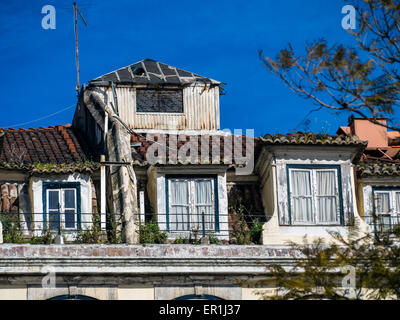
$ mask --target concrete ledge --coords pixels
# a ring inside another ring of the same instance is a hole
[[[84,274],[167,274],[188,273],[192,274],[229,273],[234,274],[265,273],[265,268],[263,264],[272,264],[291,265],[295,254],[294,250],[288,246],[248,246],[226,245],[91,245],[35,245],[1,244],[0,249],[0,275],[33,274],[41,273],[42,268],[49,265],[53,266],[58,274],[63,273]]]

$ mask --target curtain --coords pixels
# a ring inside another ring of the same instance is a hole
[[[376,200],[376,213],[379,214],[385,214],[389,212],[390,210],[390,198],[389,193],[385,192],[380,192],[375,194],[377,195],[375,196]]]
[[[400,213],[400,192],[396,192],[395,194],[396,206],[396,215],[398,216]]]
[[[212,211],[213,205],[213,200],[212,193],[213,189],[211,180],[195,180],[195,213],[193,217],[193,227],[202,230],[202,213],[204,213],[205,227],[206,230],[211,230],[215,229],[214,224],[215,219],[213,209]]]
[[[337,222],[338,218],[336,190],[336,177],[334,171],[316,171],[317,189],[317,194],[318,222]]]
[[[292,188],[291,192],[292,200],[292,217],[294,222],[312,222],[312,200],[311,185],[311,181],[310,177],[311,171],[306,171],[292,170],[291,173]]]
[[[48,188],[47,193],[47,203],[48,209],[47,207],[48,215],[48,225],[51,231],[52,230],[59,230],[60,226],[60,210],[61,208],[59,200],[60,197],[59,190],[49,190]]]
[[[64,211],[65,219],[64,224],[65,222],[65,228],[75,228],[75,222],[76,224],[75,217],[76,209],[75,194],[75,190],[69,189],[65,190],[64,191]]]
[[[171,231],[181,231],[190,230],[189,223],[189,182],[186,180],[170,180],[170,202],[169,223],[169,227]]]

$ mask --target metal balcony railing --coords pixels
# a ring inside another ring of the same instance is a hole
[[[374,233],[384,233],[391,232],[396,227],[400,227],[400,215],[380,214],[379,215],[373,216],[366,216],[364,217],[366,222],[373,228]]]
[[[3,242],[11,242],[24,243],[22,242],[48,244],[54,242],[57,236],[63,236],[63,240],[67,242],[86,243],[121,243],[122,217],[120,213],[107,213],[103,215],[96,213],[56,212],[40,213],[15,213],[10,212],[6,213],[0,213],[0,219],[3,229]]]
[[[262,226],[265,221],[265,214],[220,214],[200,212],[191,215],[187,212],[169,213],[144,213],[138,214],[137,230],[141,243],[196,243],[202,238],[208,237],[212,243],[257,244],[261,243]],[[107,213],[103,215],[96,213],[67,213],[52,212],[48,213],[0,213],[0,220],[3,226],[3,237],[6,242],[54,243],[54,237],[61,236],[66,243],[121,243],[124,225],[122,215],[118,213]],[[154,242],[156,235],[162,235],[159,240]]]

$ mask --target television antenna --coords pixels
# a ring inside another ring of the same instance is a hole
[[[79,73],[79,58],[78,39],[78,17],[77,19],[78,14],[87,28],[88,25],[78,8],[76,2],[73,3],[74,9],[74,22],[75,37],[76,57],[77,78],[77,84],[75,89],[79,95],[80,86]]]

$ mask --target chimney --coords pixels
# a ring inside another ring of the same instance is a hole
[[[378,149],[376,148],[387,149],[388,147],[388,135],[387,128],[373,123],[366,119],[362,118],[350,117],[349,120],[349,126],[352,134],[357,135],[360,140],[368,141],[367,149]],[[387,118],[377,118],[378,122],[386,125],[387,121]]]

